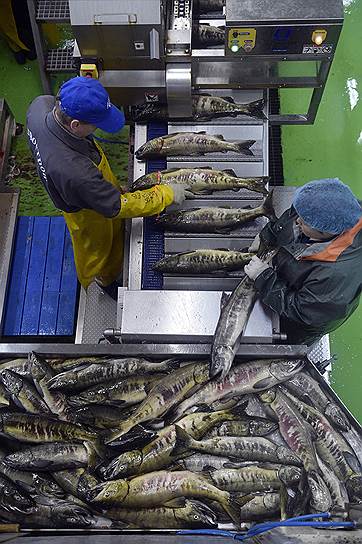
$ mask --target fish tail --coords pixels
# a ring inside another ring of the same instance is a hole
[[[192,448],[194,440],[180,427],[177,425],[175,425],[176,437],[175,445],[172,451],[172,456],[176,457],[181,455],[187,452]]]
[[[267,217],[272,221],[276,221],[276,217],[273,205],[273,191],[270,191],[267,195],[264,202],[262,206],[264,214]]]
[[[232,494],[227,493],[227,498],[222,500],[220,503],[223,508],[238,528],[240,527],[241,519],[241,514],[240,509],[243,504],[238,504],[239,501],[235,500],[237,499],[231,495]]]
[[[264,120],[267,119],[266,115],[264,114],[263,109],[265,104],[264,99],[260,99],[252,102],[247,106],[247,114],[253,117]]]
[[[104,437],[104,442],[105,444],[109,444],[111,446],[116,446],[119,438],[120,438],[130,430],[134,425],[134,424],[131,420],[127,420],[116,429],[112,430],[107,434]]]
[[[266,186],[269,180],[269,177],[264,177],[257,180],[253,183],[253,188],[252,186],[251,190],[267,195],[269,194],[267,189]]]
[[[236,146],[237,151],[245,155],[253,156],[254,155],[250,148],[257,142],[254,140],[246,140],[246,141],[235,143],[235,148]]]

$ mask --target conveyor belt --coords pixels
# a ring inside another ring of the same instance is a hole
[[[157,224],[153,217],[144,218],[143,239],[143,254],[142,277],[142,289],[163,289],[163,274],[153,270],[152,267],[157,261],[164,257],[164,231]],[[147,141],[168,134],[167,123],[159,122],[149,122],[147,130]],[[160,159],[147,160],[146,169],[146,173],[149,173],[166,169],[167,165],[166,159]]]

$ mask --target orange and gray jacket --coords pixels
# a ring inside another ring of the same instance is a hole
[[[291,207],[277,221],[267,224],[261,233],[261,241],[267,245],[280,248],[273,260],[273,267],[266,270],[256,278],[255,286],[262,301],[280,315],[282,330],[287,333],[289,343],[310,345],[324,335],[336,329],[354,312],[358,305],[362,288],[362,219],[350,230],[325,242],[313,242],[301,236],[295,222],[297,214]]]

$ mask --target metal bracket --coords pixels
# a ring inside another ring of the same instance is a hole
[[[170,117],[179,118],[187,118],[192,116],[191,84],[191,63],[169,63],[166,68],[166,88],[168,108]]]

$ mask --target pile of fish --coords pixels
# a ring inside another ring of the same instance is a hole
[[[173,133],[158,137],[148,141],[139,148],[135,154],[137,159],[144,160],[159,157],[177,156],[204,155],[208,153],[225,153],[232,152],[250,156],[254,155],[250,148],[255,144],[255,140],[249,140],[234,142],[225,141],[223,134],[215,135],[209,134],[204,131],[196,132],[187,132]]]
[[[239,529],[241,522],[284,517],[314,511],[332,511],[345,515],[349,503],[362,501],[362,479],[361,466],[347,438],[354,435],[357,451],[361,452],[361,439],[340,407],[331,400],[318,383],[305,371],[305,360],[250,360],[236,363],[224,379],[218,376],[210,379],[209,361],[149,361],[139,357],[112,359],[100,358],[56,359],[46,360],[33,353],[28,358],[0,362],[0,431],[1,441],[0,480],[0,518],[3,522],[18,523],[23,527],[68,528],[213,528],[228,523]]]
[[[205,93],[192,96],[192,118],[196,120],[200,119],[207,120],[226,117],[236,117],[240,115],[244,115],[260,119],[265,119],[265,115],[263,111],[265,103],[262,99],[246,103],[236,103],[232,97],[225,97],[213,96]],[[163,120],[167,120],[169,116],[167,104],[151,102],[153,103],[143,103],[132,108],[132,119],[136,122],[143,122],[156,119]]]

